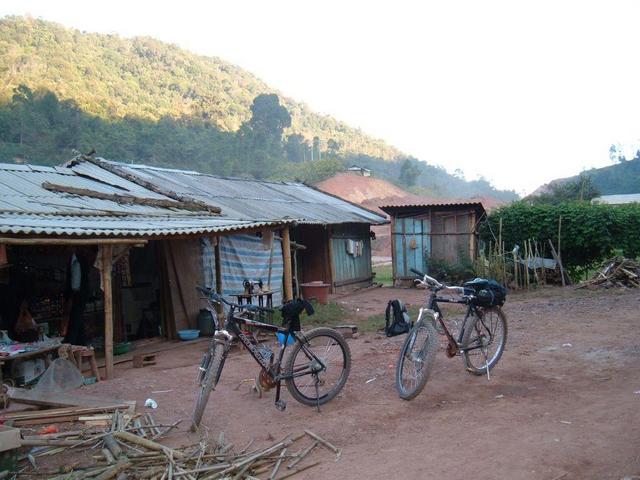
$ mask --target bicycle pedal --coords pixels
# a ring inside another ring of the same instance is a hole
[[[287,405],[286,401],[282,400],[279,400],[275,402],[275,404],[276,408],[281,412],[286,410]]]

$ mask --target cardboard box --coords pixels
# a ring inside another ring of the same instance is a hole
[[[8,450],[12,450],[20,447],[21,445],[20,429],[7,426],[3,425],[0,425],[0,453]]]

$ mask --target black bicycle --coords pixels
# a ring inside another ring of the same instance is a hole
[[[480,279],[465,283],[465,287],[448,286],[420,271],[411,269],[418,277],[416,283],[425,287],[430,291],[426,307],[420,308],[418,318],[409,333],[402,348],[396,370],[396,384],[400,397],[406,400],[414,399],[423,389],[427,382],[434,364],[438,346],[437,333],[446,335],[448,343],[446,350],[448,357],[462,356],[466,370],[475,375],[489,374],[500,359],[505,347],[507,336],[507,324],[506,317],[499,306],[483,297],[489,281]],[[460,329],[456,336],[446,324],[438,303],[454,303],[467,305],[466,313]],[[457,298],[438,296],[444,292],[457,294]]]
[[[209,347],[199,368],[198,380],[200,389],[193,416],[192,431],[199,426],[211,392],[218,383],[224,364],[234,339],[242,343],[261,367],[255,386],[264,390],[276,388],[275,407],[282,411],[286,408],[286,402],[280,398],[282,380],[295,400],[306,405],[319,407],[333,399],[343,388],[349,375],[351,364],[351,352],[343,336],[334,329],[321,327],[305,332],[299,331],[299,315],[305,308],[305,303],[301,301],[285,304],[281,310],[283,314],[283,328],[251,318],[266,313],[273,313],[272,309],[251,305],[230,302],[209,288],[197,287],[212,307],[223,302],[229,309],[223,329],[217,325]],[[256,337],[244,331],[242,327],[275,334],[281,343],[276,355],[266,345],[256,342]],[[287,345],[292,345],[292,349],[283,368],[282,363]]]

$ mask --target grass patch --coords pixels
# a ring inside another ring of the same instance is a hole
[[[375,281],[384,285],[385,286],[393,286],[393,272],[392,265],[380,265],[376,266],[373,266],[372,270],[375,274]]]

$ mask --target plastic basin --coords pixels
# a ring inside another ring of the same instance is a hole
[[[179,330],[178,333],[179,338],[184,341],[193,340],[198,338],[200,334],[200,330],[194,329],[189,329],[185,330]]]

